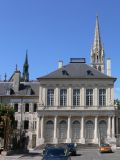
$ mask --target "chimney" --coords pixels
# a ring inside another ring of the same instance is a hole
[[[58,69],[62,68],[63,66],[63,61],[59,60],[61,61],[58,61]]]
[[[107,75],[110,76],[111,76],[111,59],[109,57],[107,60]]]

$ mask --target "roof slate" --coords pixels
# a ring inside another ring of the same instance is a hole
[[[38,83],[34,82],[27,82],[23,83],[25,82],[20,83],[20,87],[18,92],[14,92],[13,82],[0,82],[0,96],[2,96],[9,95],[9,94],[8,95],[7,91],[12,90],[12,94],[10,94],[10,95],[14,96],[38,96],[39,94],[39,83],[37,82]]]
[[[88,65],[85,63],[68,63],[70,64],[66,65],[61,68],[56,70],[57,71],[52,72],[49,74],[42,77],[37,78],[38,80],[43,79],[50,79],[48,78],[52,79],[51,78],[53,79],[58,78],[56,79],[61,78],[85,78],[85,79],[89,78],[93,79],[92,78],[110,79],[114,79],[114,80],[117,78],[106,76],[108,75],[104,74],[101,72]]]

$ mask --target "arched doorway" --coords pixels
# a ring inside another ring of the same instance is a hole
[[[61,142],[65,142],[65,141],[67,137],[67,124],[65,120],[62,120],[59,124],[59,139]]]
[[[105,139],[107,136],[107,124],[105,120],[101,120],[99,123],[99,134],[100,142],[103,143],[104,143]]]
[[[76,122],[75,120],[72,124],[72,140],[75,142],[77,142],[78,139],[80,139],[80,122],[76,120]]]
[[[90,120],[86,122],[85,127],[85,134],[86,142],[91,143],[93,141],[94,135],[94,123]]]
[[[53,121],[49,120],[49,122],[48,120],[45,126],[45,141],[48,142],[52,142],[53,140],[53,136],[54,132],[53,134],[54,130],[54,125]]]

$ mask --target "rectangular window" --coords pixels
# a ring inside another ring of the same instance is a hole
[[[106,89],[99,89],[99,105],[102,106],[106,106]]]
[[[47,105],[50,106],[54,106],[54,89],[48,89],[47,92]]]
[[[30,121],[26,120],[24,122],[24,129],[29,129],[29,122]]]
[[[86,89],[86,105],[88,106],[92,106],[93,104],[93,89]]]
[[[80,104],[80,89],[73,89],[73,106],[79,106]]]
[[[29,104],[27,102],[25,105],[25,112],[29,112]]]
[[[14,104],[14,111],[17,112],[18,112],[18,104],[16,104],[18,103]]]
[[[67,89],[61,89],[60,92],[60,106],[67,106]]]
[[[36,121],[33,121],[33,130],[36,130]]]
[[[37,110],[37,105],[38,104],[34,103],[33,108],[33,112],[36,112]]]

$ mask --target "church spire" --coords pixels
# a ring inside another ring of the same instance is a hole
[[[95,32],[93,45],[91,51],[91,66],[104,73],[104,51],[101,41],[100,33],[99,24],[98,16],[97,15],[96,20]]]
[[[96,22],[95,31],[94,40],[93,47],[99,49],[101,48],[101,40],[99,27],[98,15],[96,18]]]
[[[29,81],[29,70],[28,57],[28,51],[26,49],[26,54],[25,61],[23,67],[23,81]]]

